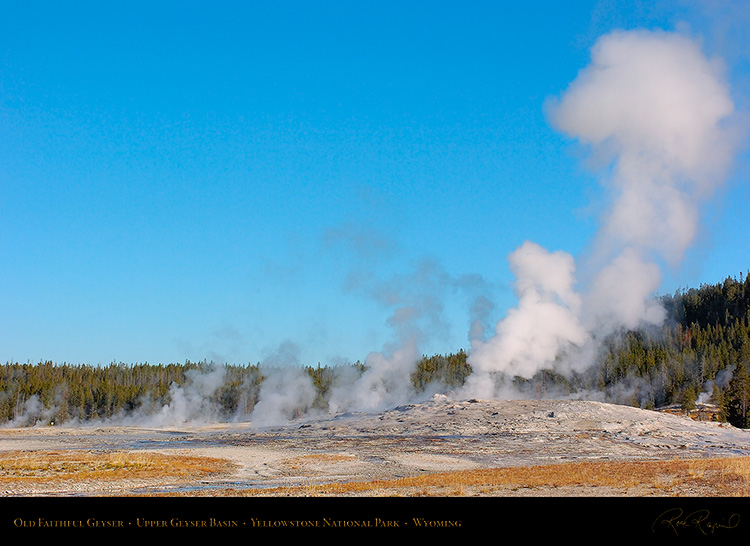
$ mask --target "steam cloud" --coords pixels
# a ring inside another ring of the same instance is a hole
[[[593,49],[591,65],[581,72],[560,99],[550,104],[549,115],[554,127],[587,147],[594,165],[605,166],[602,183],[612,196],[586,265],[586,282],[577,279],[575,258],[565,252],[550,252],[528,241],[509,256],[519,302],[497,325],[494,337],[476,344],[468,358],[476,372],[469,380],[466,391],[486,395],[499,394],[490,376],[507,373],[528,378],[545,367],[563,372],[587,367],[598,339],[618,329],[662,324],[665,311],[650,296],[660,287],[662,266],[677,267],[698,234],[701,203],[710,198],[724,178],[735,149],[735,135],[727,124],[734,109],[728,88],[723,81],[721,64],[705,57],[697,43],[685,35],[656,31],[618,31],[600,38]]]
[[[411,375],[422,355],[419,350],[420,345],[432,337],[447,334],[448,326],[443,320],[444,309],[443,298],[459,293],[464,294],[471,303],[471,313],[474,318],[472,328],[474,332],[481,330],[481,323],[490,305],[484,294],[486,290],[485,282],[477,276],[469,275],[456,277],[449,274],[433,260],[420,261],[411,273],[374,284],[369,284],[363,288],[379,301],[393,309],[387,322],[394,333],[394,339],[380,351],[370,353],[365,360],[365,370],[360,374],[340,369],[330,393],[329,410],[334,413],[356,410],[377,410],[410,401],[425,394],[415,392],[411,382]]]
[[[473,372],[458,395],[492,397],[511,396],[502,377],[531,377],[544,368],[564,373],[586,370],[594,361],[601,338],[618,330],[663,323],[665,312],[653,296],[660,286],[663,267],[677,268],[699,232],[700,207],[721,184],[733,156],[736,140],[733,132],[726,124],[735,110],[719,62],[708,59],[695,41],[682,34],[657,31],[616,31],[599,39],[593,48],[591,64],[579,74],[559,100],[549,102],[549,118],[556,129],[589,149],[592,164],[601,167],[601,182],[612,198],[586,260],[581,265],[566,251],[550,251],[528,240],[508,256],[518,303],[497,323],[494,334],[485,340],[481,321],[489,314],[489,301],[481,296],[474,298],[475,319],[468,334],[472,344],[469,359]],[[390,323],[398,334],[394,347],[368,356],[364,373],[338,376],[329,396],[329,411],[336,413],[351,410],[371,410],[402,403],[417,395],[411,388],[410,375],[420,357],[419,346],[428,330],[440,329],[439,313],[443,310],[437,293],[447,285],[461,285],[433,264],[425,263],[416,274],[402,282],[368,288],[374,296],[395,306]],[[284,396],[275,389],[271,406],[279,407]]]

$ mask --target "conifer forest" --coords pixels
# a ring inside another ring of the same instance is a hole
[[[528,397],[578,397],[651,409],[673,406],[688,410],[702,402],[717,406],[721,419],[741,428],[750,428],[750,277],[739,276],[716,284],[707,284],[660,297],[668,317],[662,326],[647,330],[623,331],[603,341],[597,364],[582,373],[562,376],[552,369],[541,371],[531,378],[510,378],[520,395]],[[258,392],[268,373],[261,363],[241,365],[219,364],[207,361],[163,364],[135,364],[83,365],[47,362],[8,362],[0,366],[0,424],[17,426],[110,420],[136,413],[158,413],[166,404],[173,403],[174,390],[220,367],[221,384],[210,391],[210,401],[217,420],[232,421],[250,415],[258,401]],[[452,354],[425,356],[417,363],[410,378],[413,390],[426,392],[435,383],[447,390],[460,388],[472,371],[465,351],[461,349]],[[326,411],[328,392],[335,382],[340,365],[332,367],[312,364],[304,368],[314,386],[315,396],[309,405]],[[364,372],[366,365],[358,362],[347,365],[354,374]]]

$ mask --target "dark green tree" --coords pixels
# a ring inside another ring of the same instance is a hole
[[[740,428],[748,428],[750,425],[750,376],[745,366],[738,366],[732,378],[724,395],[722,409],[726,419],[731,424]]]

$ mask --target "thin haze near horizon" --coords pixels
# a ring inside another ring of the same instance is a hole
[[[395,3],[299,2],[3,3],[0,44],[0,257],[4,266],[0,286],[0,360],[79,363],[213,361],[281,365],[350,363],[375,353],[374,363],[474,348],[477,370],[509,366],[530,373],[547,358],[507,340],[524,339],[537,350],[557,350],[563,342],[585,347],[593,309],[624,303],[608,300],[620,285],[614,272],[630,272],[639,296],[720,281],[747,271],[750,191],[743,130],[748,95],[750,9],[741,1],[712,8],[710,3],[555,2]],[[663,106],[644,115],[657,124],[637,124],[640,102],[618,103],[618,91],[636,99],[645,86],[633,83],[651,64],[617,64],[618,56],[655,60],[637,34],[671,37],[662,43],[666,66],[690,66],[689,74],[706,73],[686,102],[713,106],[703,118],[664,117],[682,88],[683,74],[669,72],[675,93],[654,82]],[[679,141],[671,163],[637,163],[650,144],[663,151],[672,134],[659,133],[663,126],[700,138]],[[658,311],[644,303],[611,320],[629,326],[659,320]],[[595,63],[613,67],[614,83],[589,68]],[[689,180],[690,203],[680,198],[684,180]],[[691,44],[685,58],[672,36]],[[537,317],[560,317],[562,327]],[[544,313],[548,296],[559,306]],[[625,199],[610,200],[614,187]],[[703,139],[718,126],[723,134]]]

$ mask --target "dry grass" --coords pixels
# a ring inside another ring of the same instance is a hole
[[[660,461],[589,462],[434,473],[396,479],[350,482],[275,488],[229,489],[210,489],[192,494],[232,496],[495,496],[723,496],[750,496],[750,457],[711,459],[679,459]],[[149,481],[164,480],[187,483],[230,472],[235,468],[231,462],[217,458],[171,455],[149,452],[98,452],[78,450],[14,452],[0,453],[0,486],[9,490],[22,485],[25,489],[62,482],[116,483],[131,480]],[[349,462],[353,457],[338,455],[312,455],[286,460],[287,466],[332,465]]]
[[[195,479],[231,470],[232,466],[227,460],[202,457],[174,456],[148,452],[99,452],[67,450],[63,451],[7,452],[0,454],[0,484],[7,485],[20,482],[27,484],[31,482],[78,481],[90,480],[103,481],[114,481],[126,479],[161,479],[166,478]]]
[[[356,461],[356,457],[352,455],[332,454],[311,454],[281,460],[281,465],[286,468],[293,470],[298,470],[311,467],[321,466]]]
[[[520,492],[533,496],[537,493],[581,496],[606,494],[624,496],[750,496],[750,458],[713,459],[627,462],[593,462],[507,468],[499,468],[431,474],[390,480],[340,483],[235,492],[239,495],[302,496],[498,496],[516,494]]]

